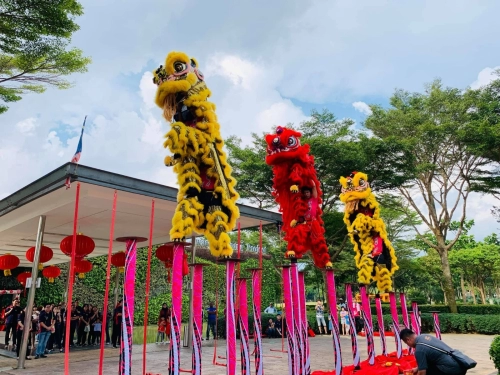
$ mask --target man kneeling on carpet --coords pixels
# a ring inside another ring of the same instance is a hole
[[[415,348],[415,356],[418,367],[413,369],[413,374],[422,375],[466,375],[467,369],[475,367],[475,362],[460,352],[453,349],[440,340],[432,336],[423,334],[417,336],[414,332],[409,329],[403,329],[400,333],[401,340],[410,347]]]

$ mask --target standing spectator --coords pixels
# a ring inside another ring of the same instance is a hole
[[[17,339],[17,348],[16,346],[17,359],[19,359],[21,345],[22,341],[22,337],[24,330],[25,309],[22,309],[18,315],[17,316],[17,329],[16,333]],[[29,356],[31,349],[31,342],[30,327],[25,331],[28,331],[24,334],[28,335],[28,344],[26,352],[26,359],[28,360],[32,360]]]
[[[52,336],[54,337],[53,341],[59,350],[61,353],[62,351],[62,338],[63,334],[62,330],[63,326],[63,318],[61,314],[61,311],[59,307],[55,307],[53,311],[54,317],[55,331],[53,335]]]
[[[94,307],[89,307],[89,323],[88,344],[90,346],[94,346],[95,345],[94,324],[97,320],[98,318],[98,312],[97,307],[93,306]]]
[[[207,323],[206,340],[209,340],[209,333],[211,329],[212,331],[213,337],[215,340],[216,336],[216,328],[215,330],[217,313],[215,306],[214,308],[213,302],[210,302],[209,307],[206,309],[207,313]]]
[[[5,319],[6,324],[5,333],[5,348],[7,349],[9,345],[9,339],[12,331],[12,336],[13,350],[16,345],[17,333],[17,324],[18,320],[17,319],[18,315],[21,311],[19,304],[19,300],[15,299],[12,304],[12,305],[6,308],[5,313],[6,321]]]
[[[90,331],[89,321],[90,317],[90,313],[88,310],[88,304],[84,304],[83,308],[83,312],[80,315],[79,323],[78,328],[78,335],[77,346],[82,346],[82,347],[86,346],[86,343],[87,335]]]
[[[70,336],[69,340],[70,340],[69,346],[71,347],[75,346],[74,341],[75,331],[77,334],[77,338],[78,336],[78,329],[80,318],[80,314],[76,308],[76,303],[71,305],[70,327]],[[78,338],[77,341],[78,343]]]
[[[156,344],[163,344],[165,341],[166,323],[165,317],[161,317],[159,322],[158,323],[158,331],[156,340]]]
[[[264,311],[264,313],[269,314],[276,314],[277,312],[276,308],[274,307],[274,303],[270,303],[270,304]]]
[[[111,323],[113,319],[113,317],[107,306],[105,307],[106,311],[106,328],[105,326],[106,332],[105,330],[106,336],[106,345],[109,345],[111,342],[109,331],[109,328]]]
[[[94,323],[93,324],[93,336],[92,343],[93,345],[97,345],[101,343],[101,334],[102,326],[101,317],[99,313]]]
[[[39,319],[40,332],[38,336],[38,345],[36,349],[36,354],[35,359],[42,358],[46,358],[45,353],[46,346],[50,335],[54,332],[54,324],[53,315],[51,311],[51,304],[46,304],[45,309],[40,312]]]
[[[344,335],[348,334],[347,330],[346,329],[346,316],[348,320],[348,313],[345,309],[345,307],[341,307],[340,318],[341,316],[341,322],[342,332],[340,332]]]
[[[453,350],[453,349],[440,340],[430,335],[417,335],[409,329],[406,328],[401,331],[400,336],[401,340],[410,347],[415,348],[415,356],[418,367],[413,369],[413,374],[424,375],[464,375],[467,371],[461,368],[457,361],[447,353]]]
[[[113,320],[112,339],[113,348],[117,348],[117,341],[120,346],[121,344],[121,334],[122,314],[122,300],[119,300],[114,310],[113,316]]]
[[[323,333],[322,327],[324,327],[325,333],[326,335],[327,331],[327,326],[324,317],[324,308],[323,304],[321,300],[318,300],[318,301],[315,308],[316,312],[316,316],[319,332],[320,334],[324,334]]]

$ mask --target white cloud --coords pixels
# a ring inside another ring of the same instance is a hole
[[[497,67],[491,68],[489,67],[485,68],[479,72],[477,79],[470,85],[471,89],[478,89],[489,84],[492,81],[498,78],[498,76],[494,74],[496,70],[500,69],[500,66],[495,66]]]
[[[365,104],[367,103],[361,101],[357,101],[357,102],[352,103],[352,105],[357,111],[362,113],[368,116],[372,114],[372,111],[368,104]]]
[[[33,131],[34,131],[37,126],[36,119],[37,118],[32,117],[19,121],[16,125],[17,129],[22,133],[25,135],[34,135]]]

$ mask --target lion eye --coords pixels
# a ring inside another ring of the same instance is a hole
[[[181,62],[175,62],[174,65],[174,70],[178,73],[179,73],[185,70],[187,65]]]
[[[190,65],[194,68],[196,68],[196,64],[194,60],[191,59],[190,61]]]
[[[364,179],[360,179],[359,181],[359,185],[362,186],[366,183],[365,182]]]
[[[294,137],[289,137],[288,140],[288,146],[293,146],[297,145],[297,139]]]

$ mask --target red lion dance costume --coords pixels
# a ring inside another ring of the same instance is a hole
[[[275,134],[266,135],[267,150],[266,163],[272,167],[274,175],[273,182],[273,195],[282,212],[284,237],[288,244],[287,248],[286,257],[295,258],[301,258],[307,251],[311,250],[315,265],[320,268],[332,267],[324,234],[321,205],[321,198],[322,194],[314,165],[314,157],[309,154],[309,145],[300,145],[301,133],[285,127],[278,127]]]

